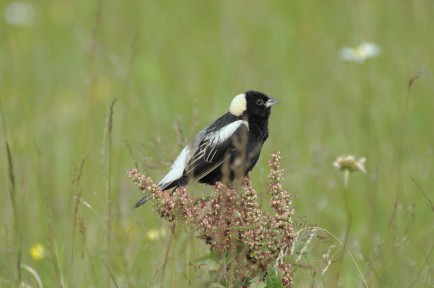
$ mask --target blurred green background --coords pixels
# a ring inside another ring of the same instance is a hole
[[[45,286],[86,287],[196,287],[207,274],[208,267],[193,267],[190,262],[207,253],[207,246],[187,228],[179,225],[171,232],[171,225],[158,219],[150,204],[135,210],[131,208],[141,196],[125,172],[135,166],[158,182],[188,139],[227,110],[232,97],[249,89],[258,89],[282,101],[274,107],[270,122],[270,136],[252,176],[258,192],[267,184],[267,161],[273,151],[281,151],[287,189],[293,194],[298,223],[327,229],[342,241],[347,238],[347,250],[352,253],[369,287],[433,287],[434,199],[434,89],[430,72],[434,66],[434,1],[402,1],[87,1],[46,1],[22,2],[0,1],[0,101],[1,108],[0,165],[0,287],[14,287],[19,280],[36,288],[38,276]],[[329,246],[337,261],[343,247],[330,238],[313,241],[302,261],[311,265],[295,268],[295,287],[360,287],[364,283],[348,253],[339,265],[332,263],[323,276],[318,265]],[[381,54],[362,63],[343,61],[339,55],[341,47],[358,45],[364,41],[376,43],[381,49]],[[367,174],[352,172],[347,190],[343,184],[343,173],[333,168],[332,162],[343,153],[366,158]],[[111,133],[107,127],[111,104],[114,98]],[[420,76],[408,90],[408,82],[416,74]],[[322,242],[325,250],[315,249],[315,242]]]

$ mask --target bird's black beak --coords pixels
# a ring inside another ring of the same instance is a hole
[[[268,108],[276,104],[280,103],[280,101],[276,99],[270,97],[266,103],[265,104],[266,108]]]

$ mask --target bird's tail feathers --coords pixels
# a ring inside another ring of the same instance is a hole
[[[174,188],[171,193],[172,195],[178,187],[182,187],[186,188],[188,186],[188,182],[187,184],[186,179],[182,178],[174,185],[173,186],[173,182],[169,185],[163,186],[163,189],[160,185],[160,188],[162,188],[162,190],[166,190],[171,188],[174,187]],[[149,199],[150,194],[146,194],[143,198],[138,201],[133,207],[133,208],[137,208],[145,204]]]
[[[133,208],[137,208],[141,206],[142,205],[143,205],[148,201],[149,195],[145,195],[144,197],[135,204]]]

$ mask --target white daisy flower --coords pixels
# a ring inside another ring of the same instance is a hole
[[[333,166],[337,169],[351,172],[360,171],[366,174],[367,172],[365,166],[366,158],[363,157],[357,160],[355,156],[349,155],[344,155],[346,156],[341,156],[336,159],[333,164]]]
[[[15,1],[10,3],[5,7],[4,12],[4,16],[7,23],[14,26],[30,26],[34,21],[35,16],[35,12],[33,7],[31,3],[25,2]]]
[[[345,47],[339,50],[339,55],[342,60],[346,61],[350,61],[360,63],[366,62],[365,61],[370,58],[376,57],[380,54],[381,50],[379,46],[377,44],[368,42],[362,42],[361,44],[355,47]]]

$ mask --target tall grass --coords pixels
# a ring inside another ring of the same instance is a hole
[[[421,70],[432,71],[434,64],[433,9],[431,1],[383,2],[302,1],[244,2],[225,1],[199,2],[129,1],[31,1],[34,17],[29,26],[11,25],[6,20],[6,11],[12,1],[0,2],[0,104],[1,108],[0,143],[0,222],[0,287],[9,287],[24,282],[38,288],[38,278],[45,287],[59,286],[130,287],[152,286],[173,287],[197,286],[214,264],[210,262],[199,268],[191,263],[208,253],[208,248],[181,224],[174,227],[160,219],[148,206],[133,210],[132,205],[141,197],[124,173],[135,165],[154,179],[162,177],[180,150],[197,131],[225,112],[233,96],[249,89],[258,89],[282,101],[273,111],[270,121],[270,135],[251,177],[256,189],[266,186],[266,161],[273,151],[281,150],[286,187],[293,195],[300,229],[313,226],[330,231],[336,238],[324,233],[313,236],[297,264],[294,278],[295,286],[351,287],[363,285],[359,268],[368,287],[431,287],[434,231],[431,188],[434,184],[433,84],[431,74],[424,74],[408,88],[408,82]],[[355,173],[350,176],[347,199],[343,198],[343,176],[331,166],[341,153],[367,157],[367,175]],[[362,64],[342,61],[337,54],[341,47],[356,45],[363,41],[373,41],[381,47],[381,55]],[[29,251],[36,242],[46,247],[42,260],[36,260]],[[194,185],[191,190],[213,193],[211,188]],[[309,238],[308,233],[299,244],[301,250]],[[111,112],[107,112],[114,98],[118,99]],[[110,131],[106,119],[111,119]]]

